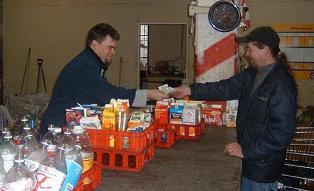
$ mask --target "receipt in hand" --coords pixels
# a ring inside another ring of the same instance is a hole
[[[168,84],[165,84],[157,88],[159,89],[159,90],[166,94],[170,94],[174,92],[175,90],[175,88],[169,87]]]

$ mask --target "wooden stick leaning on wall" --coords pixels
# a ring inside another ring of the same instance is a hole
[[[25,64],[23,76],[21,84],[21,86],[19,94],[22,94],[23,92],[25,81],[26,74],[30,64],[31,48],[30,46],[28,49],[28,51],[27,58]]]
[[[119,69],[118,82],[119,87],[121,84],[121,77],[122,69],[123,59],[124,58],[120,57]]]

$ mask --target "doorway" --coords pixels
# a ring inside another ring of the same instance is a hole
[[[185,71],[187,63],[187,24],[183,23],[176,23],[172,24],[166,23],[141,23],[139,26],[139,63],[139,87],[142,89],[147,89],[156,88],[165,83],[173,87],[179,86],[183,78],[185,78]]]

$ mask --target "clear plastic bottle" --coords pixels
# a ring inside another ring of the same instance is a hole
[[[38,133],[37,126],[35,118],[31,118],[29,121],[29,127],[30,127],[32,132],[34,133],[34,138],[35,136],[36,140],[40,140],[40,134]]]
[[[24,159],[22,155],[17,155],[15,159],[14,165],[5,177],[1,190],[6,191],[33,191],[33,188],[34,190],[36,184],[36,180],[33,173],[26,167],[24,163]]]
[[[23,123],[20,119],[21,118],[17,118],[14,120],[14,124],[12,130],[11,128],[12,136],[14,142],[19,148],[20,150],[22,147],[22,141],[23,137],[22,136],[23,128],[24,124]]]
[[[22,120],[24,125],[23,128],[22,136],[22,140],[21,144],[18,145],[20,149],[21,150],[23,155],[25,156],[32,151],[40,147],[40,145],[37,139],[36,138],[37,135],[35,131],[30,127],[28,122],[26,118],[23,118]]]
[[[67,172],[71,172],[72,173],[68,173],[64,182],[62,186],[61,191],[70,191],[74,189],[76,187],[82,172],[83,168],[83,163],[82,158],[80,152],[81,148],[79,145],[75,145],[75,149],[70,151],[65,155],[67,168]]]
[[[85,130],[82,126],[74,126],[72,130],[73,136],[76,142],[77,145],[78,143],[81,147],[81,154],[83,161],[83,173],[92,168],[93,166],[94,157],[94,153],[90,141],[89,137]]]
[[[62,138],[62,133],[61,135],[62,131],[62,128],[60,127],[54,127],[54,131],[53,132],[54,136],[58,143],[60,142]]]
[[[65,154],[66,154],[70,151],[74,149],[75,143],[74,136],[73,138],[72,133],[70,129],[68,127],[64,132],[64,134],[61,139],[58,145],[56,146],[59,147],[61,146],[65,148]]]
[[[0,156],[0,189],[1,191],[1,186],[3,183],[6,173],[3,166],[3,161],[1,155]]]
[[[31,152],[27,155],[25,157],[25,165],[33,172],[37,171],[38,167],[39,167],[40,163],[48,157],[48,149],[51,143],[47,140],[47,141],[42,143],[42,147],[36,149]]]
[[[3,127],[5,128],[2,128],[0,139],[0,146],[4,141],[4,137],[9,131],[7,127]]]
[[[45,190],[54,191],[59,191],[67,174],[67,169],[65,159],[65,154],[64,156],[65,148],[63,147],[59,147],[59,145],[56,149],[55,155],[53,156],[49,156],[43,161],[41,163],[36,173],[36,178],[38,183],[37,190],[35,191],[47,191]]]
[[[25,157],[32,152],[37,149],[41,147],[41,146],[38,142],[33,136],[32,134],[28,134],[26,137],[24,137],[23,141],[23,145],[21,149],[21,152],[23,155]]]
[[[6,172],[8,172],[12,167],[13,166],[16,155],[17,155],[21,154],[18,148],[12,140],[12,136],[10,132],[4,136],[4,140],[3,144],[0,145],[0,154],[3,160],[3,165]]]
[[[48,152],[49,154],[53,155],[55,151],[57,145],[60,141],[59,137],[56,136],[58,135],[54,132],[55,130],[55,128],[53,124],[50,124],[48,127],[48,132],[42,137],[41,141],[42,145],[44,143],[49,143]]]
[[[0,137],[0,145],[3,143],[4,139],[5,138],[3,138],[6,133],[8,132],[7,119],[6,119],[4,114],[2,113],[0,113],[0,128],[1,132]]]

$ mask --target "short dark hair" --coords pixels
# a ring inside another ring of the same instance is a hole
[[[110,25],[105,23],[100,23],[96,25],[89,30],[87,36],[85,46],[88,47],[90,46],[93,40],[95,40],[99,43],[103,41],[108,34],[112,39],[113,39],[117,41],[120,39],[120,35],[118,31]]]

